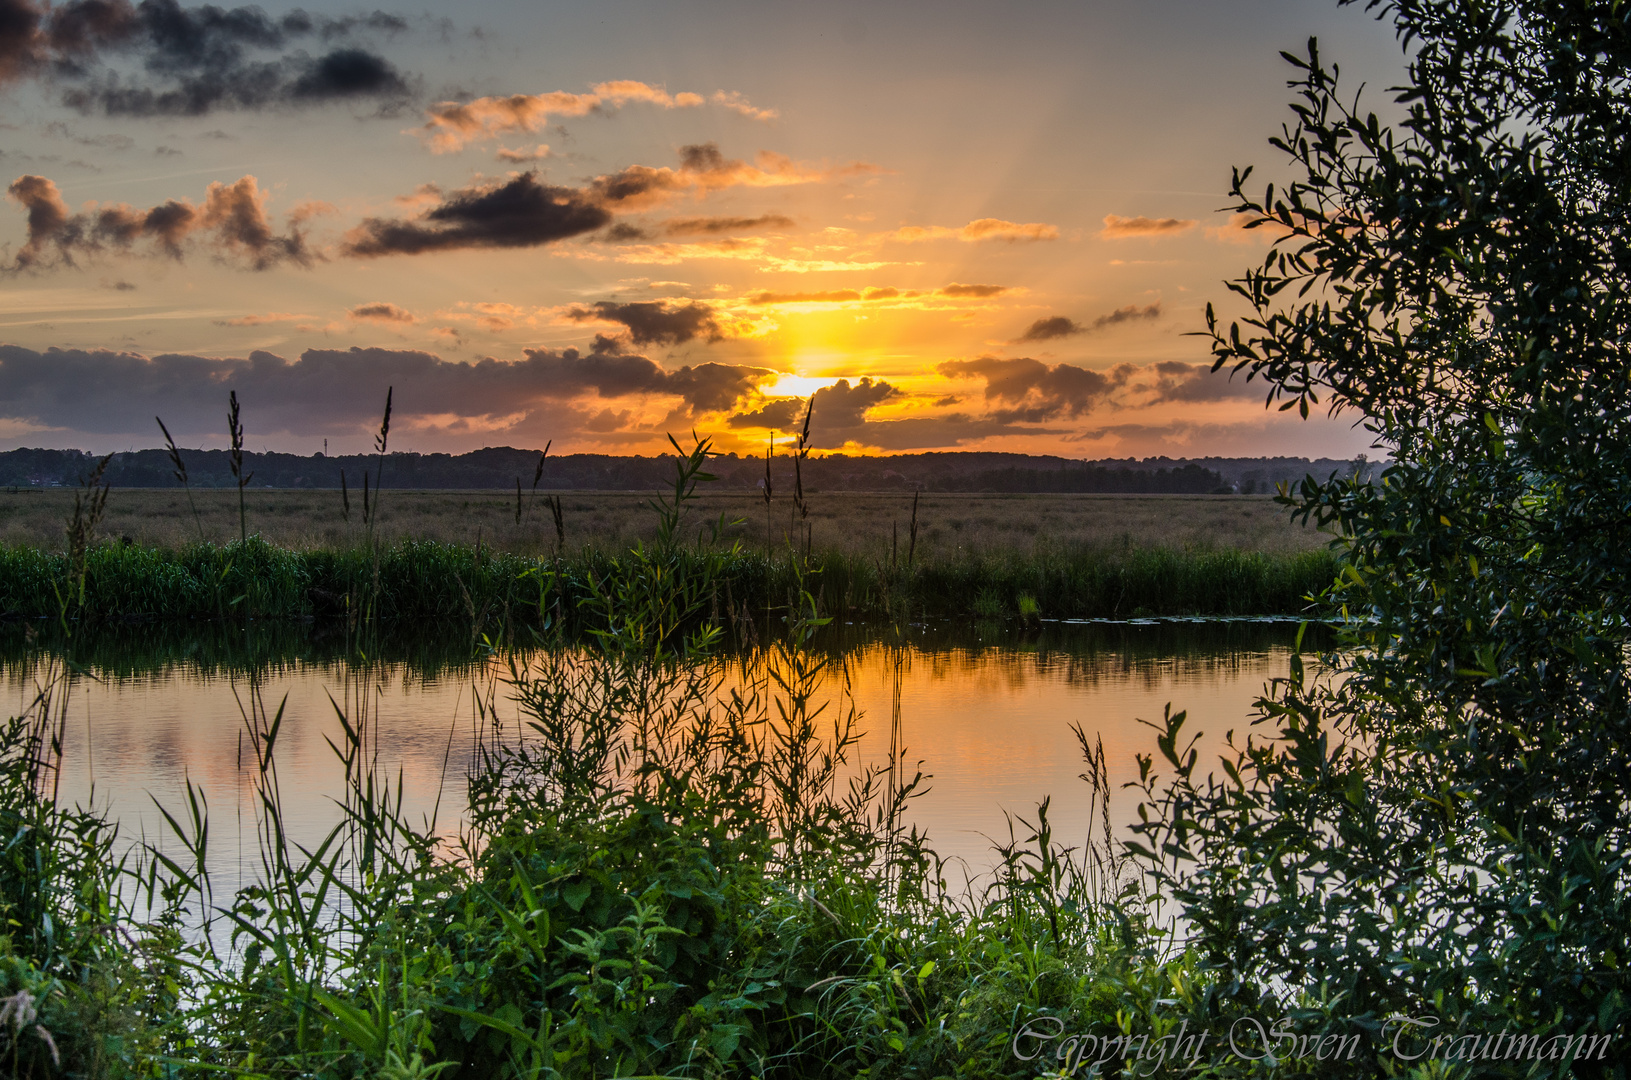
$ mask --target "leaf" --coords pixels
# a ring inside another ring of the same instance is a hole
[[[562,897],[570,909],[574,912],[580,912],[592,890],[592,882],[585,880],[581,880],[562,887]]]

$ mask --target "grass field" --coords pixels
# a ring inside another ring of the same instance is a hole
[[[922,497],[918,509],[917,558],[942,559],[970,552],[997,553],[1115,547],[1210,548],[1288,554],[1320,547],[1329,537],[1289,523],[1284,509],[1267,496],[1178,496],[934,494]],[[519,525],[514,493],[387,490],[381,499],[375,537],[387,543],[411,539],[474,545],[479,532],[484,547],[527,554],[551,553],[556,545],[555,525],[543,499],[522,498]],[[299,549],[352,547],[365,540],[360,493],[352,493],[349,523],[338,492],[248,490],[247,528],[276,546]],[[812,548],[851,555],[886,556],[897,539],[903,562],[910,544],[911,495],[822,492],[809,495]],[[644,493],[571,491],[561,495],[566,549],[618,550],[655,535],[655,518]],[[179,547],[201,538],[185,492],[171,489],[113,489],[99,532],[146,546]],[[0,491],[0,545],[61,549],[74,498],[72,489]],[[704,484],[688,518],[695,529],[723,515],[746,520],[736,531],[750,548],[783,547],[793,511],[790,500],[779,495],[768,510],[756,493],[709,492]],[[238,536],[237,491],[194,491],[204,539],[220,544]]]

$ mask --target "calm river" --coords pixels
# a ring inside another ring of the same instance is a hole
[[[512,732],[519,718],[506,696],[503,664],[473,660],[468,636],[387,640],[364,660],[355,643],[314,635],[308,627],[283,625],[232,631],[166,626],[106,630],[74,642],[80,671],[71,684],[59,798],[104,808],[119,820],[124,837],[162,835],[157,803],[178,812],[189,778],[208,798],[213,858],[225,878],[254,857],[253,758],[246,746],[244,715],[256,693],[269,711],[284,706],[276,756],[284,805],[295,835],[309,843],[337,821],[341,771],[328,742],[342,742],[336,705],[375,724],[380,770],[403,779],[404,803],[417,821],[435,811],[440,829],[456,832],[464,777],[476,736],[475,695],[492,700]],[[863,717],[862,760],[884,761],[895,716],[906,758],[932,777],[910,813],[940,854],[957,859],[976,877],[992,865],[991,841],[1009,836],[1005,813],[1033,819],[1038,800],[1051,795],[1055,836],[1078,844],[1091,823],[1091,802],[1073,722],[1104,743],[1113,790],[1112,820],[1133,820],[1137,799],[1120,785],[1137,777],[1136,755],[1155,753],[1153,732],[1138,721],[1159,720],[1167,703],[1187,711],[1205,746],[1218,746],[1228,730],[1244,731],[1267,680],[1287,674],[1295,622],[1048,623],[1026,630],[990,624],[909,627],[904,634],[838,626],[820,644],[831,655],[830,696],[839,703],[842,670]],[[8,713],[26,708],[54,653],[44,635],[16,623],[0,625],[0,665]]]

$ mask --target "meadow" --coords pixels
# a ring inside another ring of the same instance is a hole
[[[1102,547],[1227,548],[1278,555],[1311,550],[1331,539],[1315,529],[1294,525],[1270,496],[925,494],[918,502],[917,555],[935,558],[961,551],[1000,552]],[[499,491],[390,491],[381,496],[373,536],[388,544],[409,539],[473,545],[479,537],[491,549],[526,554],[553,553],[559,540],[543,493],[523,492],[518,523],[516,494]],[[234,489],[193,489],[197,522],[183,489],[112,489],[100,527],[103,534],[145,546],[176,548],[201,539],[220,544],[239,536],[238,495]],[[911,542],[912,495],[896,493],[807,492],[812,547],[851,555],[886,556],[895,548],[903,559]],[[358,492],[352,492],[348,521],[339,492],[251,489],[245,491],[249,530],[276,546],[295,549],[344,548],[361,544],[366,536]],[[617,550],[655,537],[657,527],[646,492],[560,492],[566,548]],[[729,532],[750,547],[783,546],[796,513],[790,498],[779,494],[768,509],[758,494],[711,490],[700,484],[691,512],[696,528],[724,517],[744,522]],[[60,549],[74,500],[74,489],[0,489],[0,545]]]

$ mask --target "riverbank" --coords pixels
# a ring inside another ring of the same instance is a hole
[[[105,542],[88,547],[79,563],[69,555],[21,545],[0,549],[0,612],[13,619],[70,615],[78,619],[239,619],[456,620],[486,627],[574,623],[592,591],[631,572],[634,553],[587,547],[562,556],[530,556],[482,546],[410,540],[387,545],[300,549],[279,547],[253,535],[248,541],[171,547]],[[727,622],[786,607],[807,590],[826,614],[869,617],[1096,618],[1203,615],[1298,615],[1337,575],[1337,558],[1327,549],[1273,553],[1238,550],[1115,545],[1053,550],[960,550],[928,556],[880,558],[831,549],[769,555],[737,546],[643,550],[642,574],[656,558],[659,572],[708,580],[707,609]]]

